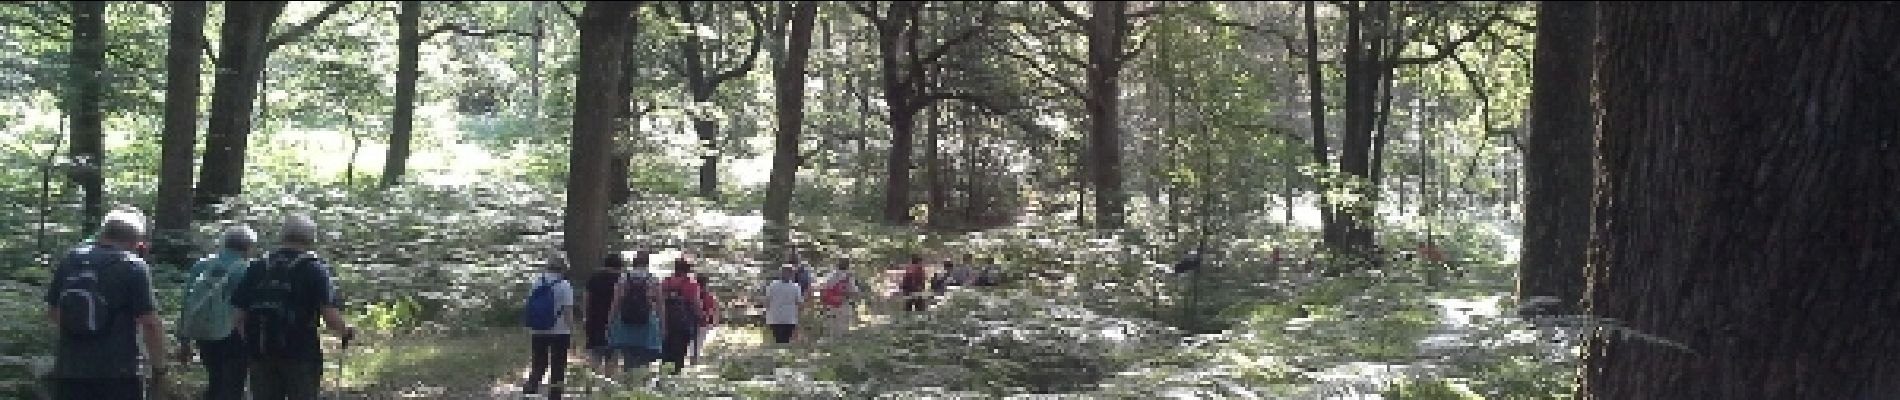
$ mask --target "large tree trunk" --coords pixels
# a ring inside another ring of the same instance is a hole
[[[103,137],[103,97],[108,85],[105,69],[105,2],[74,1],[71,5],[73,15],[70,65],[68,69],[69,89],[67,104],[70,140],[69,157],[75,162],[72,176],[83,192],[84,200],[85,230],[90,231],[97,227],[104,214],[103,197],[104,156]]]
[[[617,89],[624,98],[618,110],[620,114],[618,132],[614,137],[614,144],[608,179],[608,186],[610,208],[625,205],[631,201],[633,193],[631,185],[632,147],[640,116],[635,107],[634,96],[634,85],[640,65],[638,60],[631,56],[631,49],[628,57],[624,57],[621,65],[623,75]],[[636,14],[631,22],[637,35],[639,18]],[[629,42],[635,41],[630,38]]]
[[[1343,56],[1345,84],[1343,131],[1340,140],[1340,175],[1355,182],[1345,187],[1353,195],[1335,205],[1334,223],[1339,226],[1335,240],[1329,243],[1331,249],[1359,268],[1375,268],[1381,261],[1377,254],[1371,225],[1375,220],[1377,181],[1371,181],[1371,153],[1377,116],[1378,88],[1386,70],[1390,68],[1382,58],[1377,45],[1382,39],[1377,26],[1389,10],[1380,3],[1370,3],[1348,12],[1345,50]]]
[[[228,2],[225,7],[210,110],[203,158],[195,202],[201,214],[213,212],[213,205],[222,204],[226,198],[241,194],[249,132],[252,128],[252,117],[267,54],[265,44],[267,32],[286,6],[282,1]]]
[[[625,99],[617,88],[624,75],[622,63],[635,30],[628,20],[640,2],[589,1],[579,21],[581,29],[575,106],[569,164],[567,208],[564,218],[564,244],[574,276],[587,276],[604,261],[608,195],[606,182],[614,133],[619,124],[616,120]]]
[[[710,119],[695,118],[691,123],[702,148],[702,163],[698,172],[699,196],[708,199],[716,199],[719,191],[718,185],[719,139],[716,123]],[[688,91],[694,101],[702,106],[709,104],[714,94],[714,89],[704,68],[702,43],[698,35],[686,35],[682,45],[683,63]],[[680,14],[683,22],[689,24],[699,24],[692,9],[692,3],[681,1]]]
[[[926,171],[927,223],[935,227],[942,227],[947,221],[945,213],[945,207],[947,195],[943,181],[944,175],[941,142],[944,121],[942,117],[943,112],[941,107],[933,107],[928,111],[925,142],[926,149],[925,162]]]
[[[1121,151],[1119,107],[1121,93],[1120,76],[1125,63],[1123,55],[1130,25],[1127,1],[1092,1],[1088,30],[1088,67],[1085,73],[1089,121],[1088,169],[1095,199],[1095,227],[1110,229],[1119,228],[1123,225],[1125,197],[1122,188]]]
[[[887,161],[887,176],[884,211],[885,221],[894,224],[907,224],[911,222],[910,174],[913,148],[916,110],[912,107],[916,94],[903,73],[906,68],[899,57],[913,51],[915,42],[906,36],[915,34],[905,25],[908,20],[903,17],[913,14],[911,10],[919,5],[913,2],[894,2],[890,7],[891,22],[879,28],[880,65],[890,128],[892,135]]]
[[[201,84],[202,50],[207,7],[204,1],[174,1],[171,5],[173,14],[168,38],[164,128],[161,144],[161,161],[157,199],[154,209],[154,247],[157,262],[183,266],[189,261],[192,187]]]
[[[776,250],[788,242],[790,205],[796,183],[800,138],[804,116],[805,80],[818,3],[811,1],[800,1],[791,6],[791,29],[786,41],[786,53],[774,72],[775,97],[778,110],[778,130],[776,134],[770,179],[763,214],[767,224],[767,237],[772,249]]]
[[[1900,49],[1887,41],[1900,35],[1900,3],[1627,3],[1601,2],[1595,80],[1601,115],[1597,143],[1599,166],[1586,305],[1590,314],[1617,325],[1587,341],[1581,390],[1583,399],[1879,399],[1900,392],[1900,321],[1893,317],[1900,308],[1900,245],[1900,151]]]
[[[381,183],[385,188],[399,184],[406,171],[406,163],[410,153],[419,71],[419,49],[422,41],[420,29],[421,1],[407,0],[400,2],[401,9],[398,20],[398,55],[392,129]]]
[[[1593,190],[1591,175],[1595,121],[1590,96],[1592,45],[1595,35],[1595,14],[1593,1],[1547,1],[1539,4],[1533,72],[1531,132],[1524,145],[1526,178],[1524,232],[1517,292],[1526,315],[1577,315],[1584,287],[1583,273],[1590,229],[1590,200]]]

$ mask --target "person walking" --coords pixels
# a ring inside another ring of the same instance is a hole
[[[530,395],[538,394],[543,385],[547,386],[547,398],[558,399],[562,397],[567,358],[571,342],[571,317],[574,313],[575,305],[572,287],[565,278],[566,264],[564,257],[555,252],[543,265],[543,270],[536,278],[529,295],[525,312],[530,335],[531,364],[528,380],[523,386],[524,393]]]
[[[239,326],[250,353],[249,388],[254,400],[310,400],[318,398],[321,389],[323,357],[317,330],[319,318],[329,331],[347,343],[354,338],[355,328],[349,325],[337,309],[340,305],[328,266],[314,251],[319,234],[317,225],[307,217],[296,215],[286,218],[279,237],[280,248],[251,263],[242,281],[232,296],[232,305],[237,311]]]
[[[140,371],[142,360],[156,386],[167,376],[165,344],[162,321],[157,316],[149,268],[145,261],[133,252],[145,239],[145,219],[135,211],[121,210],[104,216],[94,241],[70,251],[55,269],[43,298],[47,316],[58,333],[52,377],[55,399],[88,400],[138,400],[146,397]],[[142,338],[144,343],[142,358],[138,341]]]
[[[856,322],[857,318],[856,305],[861,289],[849,268],[848,260],[839,259],[837,263],[836,269],[826,282],[821,292],[821,300],[825,306],[832,336],[841,336],[849,331]]]
[[[177,358],[181,364],[189,361],[194,343],[207,373],[207,384],[202,398],[213,400],[236,400],[244,398],[249,358],[243,337],[236,332],[238,327],[234,324],[236,311],[231,305],[231,295],[242,280],[249,264],[249,255],[255,246],[256,236],[252,229],[244,225],[236,225],[226,229],[222,237],[220,251],[214,255],[197,261],[191,268],[191,278],[182,305],[177,335],[180,343]]]
[[[661,282],[660,288],[662,301],[660,310],[663,333],[661,363],[672,363],[675,367],[672,373],[678,374],[684,371],[687,351],[696,338],[703,323],[700,315],[702,308],[700,304],[702,296],[700,286],[692,277],[692,264],[683,255],[674,262],[674,273]]]
[[[774,343],[787,345],[793,338],[797,327],[799,311],[803,301],[803,292],[797,282],[797,271],[790,267],[782,267],[780,279],[775,280],[769,284],[766,290],[766,323],[771,331]]]

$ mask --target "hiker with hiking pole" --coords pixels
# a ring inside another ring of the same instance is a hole
[[[329,268],[314,251],[319,232],[315,223],[305,216],[297,215],[287,218],[280,233],[280,248],[251,264],[232,296],[231,304],[237,311],[237,323],[250,356],[249,384],[252,398],[258,400],[295,399],[316,399],[321,391],[323,358],[317,331],[319,317],[327,329],[347,343],[355,336],[355,330],[341,315],[338,309],[340,305]]]

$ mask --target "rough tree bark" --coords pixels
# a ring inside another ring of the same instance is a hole
[[[1595,35],[1595,3],[1587,1],[1546,1],[1538,4],[1536,43],[1533,65],[1531,130],[1524,147],[1526,177],[1524,231],[1517,291],[1525,316],[1578,315],[1584,286],[1583,273],[1590,229],[1590,199],[1593,193],[1591,172],[1594,150],[1595,116],[1590,97],[1592,45]]]
[[[1092,1],[1086,31],[1088,39],[1087,68],[1085,74],[1087,96],[1091,99],[1087,104],[1089,123],[1088,169],[1095,200],[1095,226],[1099,228],[1117,229],[1123,225],[1126,199],[1122,189],[1120,110],[1121,85],[1120,77],[1128,58],[1124,54],[1130,30],[1131,21],[1127,1]]]
[[[202,56],[206,15],[206,4],[202,1],[174,1],[171,5],[173,14],[168,38],[164,128],[161,144],[161,161],[156,205],[153,209],[155,226],[153,233],[156,261],[184,267],[189,260],[192,188],[201,83]]]
[[[1900,308],[1900,245],[1900,151],[1900,49],[1888,41],[1900,35],[1900,3],[1640,3],[1599,2],[1600,18],[1595,77],[1599,113],[1597,182],[1586,306],[1590,314],[1622,328],[1601,330],[1586,343],[1581,394],[1584,399],[1878,399],[1900,392],[1900,321],[1893,317]],[[1637,331],[1649,337],[1617,335]]]
[[[805,91],[805,77],[808,72],[808,62],[818,3],[811,1],[800,1],[791,5],[791,28],[788,36],[784,58],[774,71],[774,76],[779,126],[776,134],[770,179],[763,214],[767,224],[767,238],[772,249],[782,248],[788,241],[790,224],[789,219],[791,200],[796,183],[800,138],[804,115]]]
[[[70,6],[72,13],[72,30],[67,104],[70,141],[69,156],[73,162],[72,176],[83,192],[84,231],[90,232],[97,227],[104,214],[103,187],[104,148],[103,143],[103,96],[110,83],[105,73],[105,2],[75,1]]]
[[[419,70],[419,52],[422,39],[420,28],[421,2],[414,0],[400,1],[400,11],[398,17],[398,53],[392,129],[381,184],[385,188],[399,184],[406,171],[406,162],[410,155]]]
[[[225,7],[213,90],[206,135],[205,148],[194,202],[201,216],[208,217],[215,211],[212,205],[221,204],[226,198],[239,195],[242,189],[249,135],[252,129],[252,117],[269,53],[283,45],[300,39],[339,11],[348,2],[333,2],[310,19],[290,27],[275,37],[270,36],[272,27],[287,5],[284,1],[229,2]]]
[[[623,60],[628,49],[628,41],[634,35],[633,25],[626,22],[641,2],[589,1],[585,7],[579,21],[581,31],[572,138],[570,142],[570,161],[567,185],[566,211],[564,215],[564,246],[569,264],[576,276],[587,276],[602,264],[605,254],[608,189],[606,183],[614,132],[621,125],[616,120],[625,99],[618,89],[620,80],[624,78]]]

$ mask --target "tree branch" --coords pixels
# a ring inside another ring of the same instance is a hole
[[[294,42],[313,32],[317,26],[323,23],[342,9],[350,1],[336,1],[331,3],[314,16],[300,24],[292,27],[276,37],[266,42],[261,52],[267,54],[287,43]]]
[[[756,3],[748,3],[747,12],[751,15],[755,34],[745,59],[739,64],[728,70],[715,73],[709,80],[712,87],[718,87],[727,81],[744,75],[753,69],[757,58],[761,52],[763,44],[766,40],[765,17],[758,7]]]
[[[857,1],[859,2],[847,2],[854,12],[866,18],[872,22],[875,28],[881,32],[887,29],[888,20],[882,16],[871,2]]]
[[[558,5],[560,10],[574,23],[579,24],[581,18],[578,12],[574,11],[572,7],[567,2],[554,2]]]
[[[1127,14],[1127,18],[1132,21],[1138,21],[1154,17],[1173,14],[1175,11],[1191,9],[1194,6],[1164,6],[1158,5],[1145,9]]]
[[[1086,25],[1087,20],[1074,10],[1059,0],[1050,0],[1044,2],[1061,17],[1076,25]]]
[[[1085,102],[1089,102],[1089,98],[1079,85],[1061,77],[1053,72],[1048,70],[1044,63],[1038,62],[1025,55],[1003,49],[998,48],[993,50],[997,53],[1016,59],[1028,65],[1032,71],[1036,72],[1041,77],[1055,83],[1073,97],[1081,99]]]
[[[919,61],[923,65],[934,65],[953,48],[978,37],[986,31],[987,21],[983,21],[973,25],[956,36],[944,42],[927,54]]]
[[[1400,58],[1394,61],[1395,65],[1403,66],[1410,65],[1425,65],[1432,64],[1453,58],[1458,48],[1467,43],[1472,42],[1486,33],[1491,25],[1501,19],[1502,13],[1495,13],[1490,17],[1483,21],[1471,31],[1450,43],[1437,46],[1440,51],[1436,54],[1428,57],[1412,58]]]
[[[460,24],[448,23],[444,23],[425,33],[421,36],[425,41],[430,40],[441,34],[448,33],[454,33],[459,36],[468,37],[476,37],[515,36],[533,38],[535,33],[505,29],[495,30],[483,30],[471,29]]]

